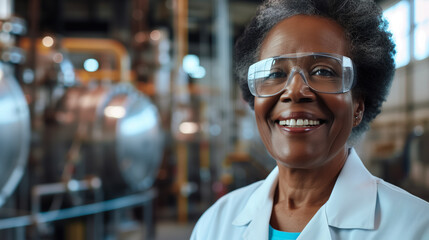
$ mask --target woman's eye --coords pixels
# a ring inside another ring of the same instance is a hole
[[[329,69],[323,68],[318,68],[320,69],[315,69],[312,74],[313,75],[321,76],[326,77],[332,77],[336,76],[335,72]]]
[[[286,73],[284,72],[273,72],[271,73],[265,78],[269,79],[282,78],[286,76]]]

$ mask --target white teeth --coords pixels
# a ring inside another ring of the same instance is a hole
[[[290,119],[286,120],[283,120],[279,121],[279,124],[285,126],[293,127],[300,126],[298,127],[305,126],[311,126],[320,125],[320,121],[318,120],[299,119],[298,119]]]

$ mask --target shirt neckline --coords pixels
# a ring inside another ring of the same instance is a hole
[[[270,224],[269,227],[269,239],[272,240],[282,239],[283,240],[296,240],[300,234],[302,232],[286,232],[275,229]]]

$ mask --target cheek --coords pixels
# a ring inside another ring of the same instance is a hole
[[[273,104],[274,101],[272,99],[268,98],[261,98],[255,97],[254,104],[254,109],[255,115],[258,125],[261,123],[266,123],[269,118],[269,113],[274,103]]]
[[[262,136],[267,124],[266,120],[267,114],[268,114],[265,106],[262,101],[255,98],[255,104],[254,109],[255,117],[259,132],[260,132],[261,136]]]
[[[334,114],[335,115],[337,115],[345,117],[349,117],[352,115],[353,111],[353,102],[351,94],[347,93],[343,94],[335,94],[325,101],[325,102],[329,107]]]
[[[255,97],[255,102],[254,109],[255,117],[259,133],[262,140],[267,147],[270,145],[271,134],[270,123],[270,117],[269,113],[273,105],[273,100],[269,98],[259,98]]]
[[[350,133],[353,126],[353,111],[354,107],[351,95],[347,94],[345,95],[339,95],[334,97],[333,101],[330,102],[329,107],[333,115],[333,122],[332,131],[336,131],[338,135],[342,135],[341,139],[347,139]]]

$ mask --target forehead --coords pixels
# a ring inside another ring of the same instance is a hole
[[[334,21],[326,18],[315,16],[297,15],[281,21],[270,30],[262,43],[260,51],[260,59],[291,53],[304,52],[319,52],[332,53],[342,55],[347,55],[348,45],[344,30],[341,26]]]

